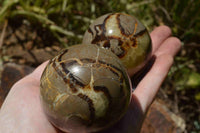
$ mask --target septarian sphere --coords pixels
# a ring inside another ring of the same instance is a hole
[[[144,63],[151,51],[151,39],[147,30],[143,24],[134,17],[127,14],[117,13],[113,13],[115,14],[107,14],[98,18],[90,25],[88,30],[85,32],[82,44],[95,44],[99,46],[110,50],[114,53],[119,57],[126,68],[136,68],[141,66],[139,65],[144,64]]]
[[[64,131],[69,133],[73,133],[94,132],[104,129],[110,126],[119,120],[125,113],[128,107],[130,101],[131,87],[130,81],[125,69],[118,58],[118,57],[108,50],[99,47],[95,45],[75,45],[64,50],[57,56],[50,61],[46,67],[42,75],[41,80],[40,88],[41,100],[45,113],[50,121],[57,127]]]

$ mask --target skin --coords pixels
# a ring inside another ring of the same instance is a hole
[[[176,54],[181,48],[181,43],[179,39],[171,36],[171,31],[169,27],[163,26],[155,28],[151,35],[153,45],[152,54],[155,60],[150,69],[141,80],[137,85],[136,89],[132,94],[132,99],[130,104],[129,109],[121,121],[116,124],[112,127],[100,133],[139,133],[146,113],[149,107],[153,101],[157,93],[170,68],[173,63],[173,59]],[[41,107],[39,96],[39,90],[40,78],[43,71],[47,63],[47,61],[41,65],[32,73],[14,84],[4,102],[0,111],[0,132],[5,133],[42,133],[58,133],[62,132],[55,128],[47,119]],[[130,76],[134,76],[131,73]]]

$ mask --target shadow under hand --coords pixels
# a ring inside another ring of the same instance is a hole
[[[156,59],[156,57],[154,54],[144,67],[132,76],[131,79],[133,90],[135,90],[140,81],[141,81],[150,70],[154,63]]]
[[[110,128],[100,132],[98,133],[139,133],[144,119],[145,114],[146,113],[142,112],[141,105],[139,101],[135,95],[133,93],[130,105],[128,110],[122,119]]]

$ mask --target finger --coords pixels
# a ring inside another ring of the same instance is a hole
[[[180,49],[181,45],[181,44],[180,40],[174,37],[170,37],[162,43],[162,44],[157,50],[154,55],[156,58],[155,62],[152,67],[151,69],[143,79],[138,85],[138,86],[134,92],[137,97],[141,100],[141,103],[143,103],[142,107],[143,111],[147,111],[146,110],[151,103],[167,74],[173,62],[173,58]]]
[[[138,85],[135,91],[134,92],[135,96],[140,100],[141,106],[143,112],[147,112],[146,111],[148,107],[152,102],[158,90],[166,76],[173,62],[173,60],[172,56],[165,54],[160,56],[156,59],[154,64],[152,68],[142,80]]]
[[[158,27],[152,31],[150,35],[152,40],[152,46],[153,44],[152,49],[152,53],[154,53],[159,47],[162,43],[163,42],[170,36],[171,36],[171,29],[169,27],[165,26],[162,26]]]
[[[31,77],[39,81],[42,74],[45,68],[49,61],[47,61],[43,63],[34,70],[30,75]]]
[[[161,26],[156,28],[151,32],[150,36],[151,36],[152,44],[152,48],[151,55],[150,55],[151,57],[160,46],[162,43],[163,42],[171,35],[171,29],[169,27],[165,26]],[[130,69],[128,69],[128,74],[132,77],[137,71],[138,70],[141,68],[139,66],[136,70],[136,68]]]
[[[181,43],[179,39],[175,37],[168,37],[170,38],[166,39],[154,53],[154,56],[157,57],[161,55],[166,53],[167,54],[172,55],[170,56],[175,56],[175,54],[179,51],[181,47]],[[155,60],[154,58],[150,58],[152,59],[147,62],[149,63],[146,63],[146,66],[142,68],[139,72],[134,75],[134,77],[132,77],[134,85],[136,85],[143,79],[146,74],[151,68]]]
[[[170,56],[175,56],[180,49],[181,47],[181,42],[178,38],[174,37],[171,37],[169,38],[163,42],[163,44],[156,50],[158,51],[155,51],[154,55],[158,56],[157,57],[166,53],[167,54],[172,55]]]

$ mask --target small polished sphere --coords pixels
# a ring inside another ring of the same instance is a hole
[[[128,107],[130,101],[131,93],[131,86],[130,81],[125,69],[121,63],[117,56],[108,50],[99,47],[95,45],[75,45],[64,50],[58,55],[51,60],[46,67],[42,75],[41,79],[40,88],[40,92],[41,102],[45,113],[50,121],[57,127],[63,131],[70,133],[95,132],[107,128],[117,122],[125,113]]]
[[[136,18],[127,14],[119,13],[115,13],[111,14],[107,14],[102,16],[98,18],[90,25],[88,30],[85,32],[82,44],[95,44],[99,46],[110,50],[114,53],[119,57],[126,68],[137,68],[141,66],[149,56],[151,52],[151,39],[149,34],[147,30],[143,24]]]

